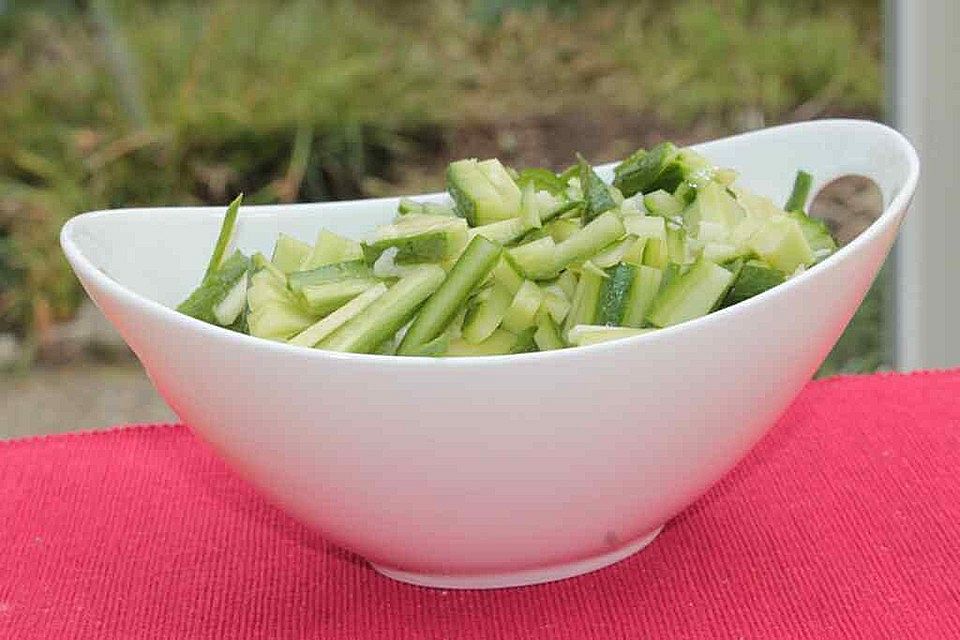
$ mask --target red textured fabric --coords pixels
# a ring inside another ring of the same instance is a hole
[[[377,575],[355,556],[333,547],[265,503],[182,427],[137,428],[0,443],[0,638],[352,638],[559,638],[564,639],[679,638],[960,638],[960,371],[938,373],[841,378],[811,384],[754,452],[712,491],[675,520],[649,549],[608,569],[560,583],[492,592],[435,591],[400,584]]]

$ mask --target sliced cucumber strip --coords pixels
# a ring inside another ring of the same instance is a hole
[[[531,227],[524,221],[519,218],[514,218],[492,223],[470,229],[468,233],[470,238],[481,236],[495,242],[502,244],[508,244],[517,240],[523,236]]]
[[[557,265],[558,245],[548,236],[529,243],[508,249],[509,258],[525,278],[533,280],[549,279],[556,276],[559,269]]]
[[[463,340],[472,344],[478,344],[489,338],[500,325],[507,310],[513,300],[514,295],[509,290],[502,286],[496,284],[482,291],[468,308],[465,315],[461,333]]]
[[[558,283],[553,284],[542,287],[542,293],[543,299],[542,306],[551,316],[555,322],[562,323],[570,309],[571,305],[570,300]]]
[[[298,271],[313,248],[307,243],[282,233],[281,232],[275,245],[271,260],[276,267],[287,274]]]
[[[787,275],[792,275],[798,267],[812,264],[816,261],[814,254],[804,234],[796,220],[785,215],[779,213],[765,221],[758,232],[751,237],[748,245],[759,258]]]
[[[426,265],[403,277],[376,300],[361,314],[353,318],[317,345],[323,349],[361,353],[369,353],[394,334],[410,320],[420,306],[442,283],[446,277],[446,273],[441,267],[434,265]]]
[[[697,191],[695,200],[683,212],[683,224],[688,229],[697,229],[702,221],[713,222],[722,225],[727,229],[732,229],[747,215],[742,206],[727,191],[724,187],[711,181]]]
[[[304,286],[298,292],[303,305],[310,313],[319,316],[325,315],[347,303],[354,298],[379,284],[379,280],[372,278],[347,278],[326,283]]]
[[[637,265],[634,277],[626,297],[621,324],[628,327],[639,328],[644,326],[647,313],[661,286],[662,280],[662,271],[645,265]]]
[[[407,198],[401,198],[398,204],[398,214],[402,216],[409,214],[420,214],[446,216],[451,217],[457,215],[452,206],[445,204],[426,202],[420,202]]]
[[[555,322],[550,313],[542,311],[537,314],[537,321],[536,330],[533,337],[536,344],[540,351],[557,350],[565,348],[565,345],[559,331],[558,326]]]
[[[633,265],[619,264],[607,270],[608,278],[604,280],[599,298],[595,319],[595,324],[610,326],[620,326],[623,322],[627,306],[628,293],[634,281],[636,269]]]
[[[399,355],[409,355],[415,350],[440,335],[472,292],[489,274],[500,258],[502,250],[501,246],[479,235],[472,240],[446,277],[443,283],[431,296],[424,305],[399,345],[398,351]]]
[[[571,200],[558,205],[546,212],[541,214],[541,222],[545,224],[550,221],[561,218],[574,217],[579,217],[581,208],[585,203],[581,200]]]
[[[628,327],[617,327],[598,325],[577,325],[571,329],[568,335],[569,342],[574,346],[585,346],[644,334],[652,330],[650,329],[640,329]]]
[[[596,218],[582,229],[555,247],[556,261],[553,268],[554,273],[572,263],[585,260],[600,252],[604,248],[623,237],[626,232],[624,225],[619,216],[612,212],[607,212]]]
[[[548,169],[538,168],[528,168],[520,171],[517,176],[516,182],[521,189],[529,185],[533,187],[538,191],[545,191],[553,195],[558,195],[562,194],[565,188],[565,183],[554,173]]]
[[[244,271],[240,278],[223,299],[213,307],[213,314],[216,322],[222,326],[228,326],[233,324],[241,314],[246,306],[248,282],[248,271]]]
[[[235,236],[237,220],[240,206],[244,195],[240,194],[231,202],[226,211],[222,225],[209,262],[204,277],[209,276],[219,269],[226,258],[229,248],[232,244]]]
[[[643,202],[646,209],[650,214],[665,218],[673,218],[681,214],[685,206],[683,202],[669,193],[663,190],[658,190],[643,196]]]
[[[292,338],[288,341],[292,344],[308,347],[312,347],[331,334],[336,330],[365,310],[369,305],[387,291],[387,287],[381,282],[373,286]]]
[[[273,340],[286,340],[309,326],[317,319],[307,312],[286,286],[286,277],[268,261],[267,265],[250,277],[250,285],[247,291],[247,306],[249,310],[247,316],[248,328],[251,335]]]
[[[579,231],[582,227],[576,219],[556,219],[544,225],[544,229],[555,242],[560,243],[564,241]]]
[[[598,305],[604,281],[604,277],[592,271],[584,271],[580,276],[570,309],[563,326],[565,335],[568,331],[578,324],[594,324]]]
[[[582,212],[583,222],[587,224],[602,214],[617,207],[617,203],[612,196],[608,187],[581,155],[577,154],[580,184],[584,195],[584,204]]]
[[[666,241],[666,222],[664,218],[653,216],[628,216],[623,219],[623,224],[627,233],[634,235],[641,238],[654,238]]]
[[[455,339],[451,340],[445,356],[481,356],[504,355],[511,354],[518,341],[516,335],[503,329],[497,329],[486,339],[479,343],[474,344],[461,339]]]
[[[534,282],[527,280],[520,287],[503,316],[502,326],[509,331],[518,334],[535,325],[536,314],[543,300],[542,292]]]
[[[315,318],[301,310],[296,305],[268,304],[255,311],[250,309],[247,318],[250,335],[276,341],[284,341],[302,331],[313,323]]]
[[[683,228],[669,224],[667,226],[667,239],[666,243],[668,260],[680,264],[686,264],[692,262],[689,258],[687,240],[687,235]]]
[[[407,352],[401,353],[398,350],[394,355],[399,355],[413,357],[440,357],[446,354],[449,348],[450,343],[452,339],[448,334],[444,333],[428,342],[408,350]]]
[[[523,282],[523,277],[512,264],[505,253],[493,268],[492,276],[493,280],[501,285],[508,290],[511,295],[515,294],[519,289]]]
[[[643,264],[643,258],[648,238],[640,238],[630,235],[632,236],[627,236],[633,238],[633,242],[629,246],[622,256],[621,261],[625,263],[637,265]]]
[[[385,250],[396,247],[397,251],[394,260],[396,264],[410,264],[426,262],[438,262],[456,255],[463,249],[467,239],[467,226],[464,221],[458,218],[420,214],[409,214],[402,217],[395,223],[379,227],[371,239],[362,243],[362,249],[365,260],[372,265]]]
[[[625,257],[638,240],[638,236],[628,235],[610,245],[597,254],[590,258],[591,262],[601,269],[606,269],[612,267],[621,262],[625,261]]]
[[[178,305],[177,310],[184,314],[209,323],[219,324],[224,327],[234,321],[220,322],[216,311],[217,307],[231,296],[250,268],[251,260],[237,251],[217,269],[205,276],[199,287],[192,292],[188,298]],[[245,298],[247,287],[243,286],[243,294]]]
[[[318,235],[312,250],[300,267],[300,271],[308,271],[325,265],[363,259],[363,251],[359,242],[343,237],[323,229]]]
[[[600,268],[591,261],[587,260],[578,267],[580,273],[588,272],[588,271],[593,273],[605,280],[609,278],[609,276],[605,270]]]
[[[352,260],[354,261],[342,262],[325,265],[309,271],[296,271],[288,274],[287,279],[290,289],[296,292],[306,286],[324,284],[336,281],[355,278],[363,278],[368,279],[374,276],[372,268],[361,260]]]
[[[815,262],[819,262],[833,253],[838,249],[836,243],[831,235],[827,226],[823,221],[812,217],[800,211],[793,211],[787,215],[797,222],[813,253]]]
[[[675,145],[669,142],[664,142],[655,146],[649,151],[641,150],[631,156],[618,165],[614,170],[615,176],[613,184],[627,197],[633,196],[637,193],[646,193],[660,189],[670,192],[674,191],[680,183],[682,175],[674,161],[679,151]]]
[[[670,263],[669,254],[666,241],[655,238],[648,238],[645,244],[644,253],[642,264],[659,269],[663,269]]]
[[[726,294],[735,277],[731,272],[712,262],[701,259],[685,273],[674,278],[662,288],[652,303],[647,318],[650,323],[658,327],[670,326],[708,314]]]
[[[745,255],[743,249],[737,247],[731,244],[711,242],[704,245],[701,256],[715,263],[721,263],[729,261]]]
[[[563,291],[567,299],[572,301],[575,295],[578,278],[577,274],[570,270],[566,270],[557,278],[556,283],[559,288]]]
[[[467,159],[450,163],[447,172],[447,189],[455,203],[457,211],[472,226],[479,226],[518,216],[520,207],[521,193],[514,180],[498,160],[489,160],[480,162],[475,159]]]
[[[745,300],[785,282],[785,278],[782,272],[757,261],[749,261],[742,266],[733,285],[723,300],[721,306],[726,307]]]
[[[523,331],[517,335],[514,345],[511,347],[510,354],[516,354],[532,352],[537,350],[536,342],[534,338],[536,327],[532,326]]]
[[[523,221],[530,229],[540,228],[542,226],[540,204],[537,193],[532,183],[528,183],[523,189],[522,193],[519,219]],[[548,210],[552,210],[552,206]]]
[[[799,170],[796,175],[791,193],[783,209],[788,212],[804,212],[807,199],[811,190],[813,181],[812,175],[803,170]]]
[[[667,242],[667,227],[665,219],[657,216],[631,216],[624,219],[624,226],[628,233],[636,236],[644,240],[642,259],[638,260],[635,254],[630,261],[635,263],[640,262],[648,266],[661,269],[669,262],[669,256]]]

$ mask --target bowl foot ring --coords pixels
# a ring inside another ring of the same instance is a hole
[[[436,575],[415,573],[371,563],[375,570],[385,576],[398,581],[419,586],[444,589],[490,589],[525,586],[550,582],[582,575],[609,566],[629,557],[643,549],[653,541],[662,530],[661,526],[649,533],[613,551],[597,556],[562,565],[497,574],[453,575]]]

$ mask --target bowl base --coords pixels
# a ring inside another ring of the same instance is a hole
[[[567,564],[507,573],[462,575],[428,574],[415,573],[371,563],[374,569],[383,575],[398,581],[419,586],[444,589],[492,589],[533,585],[555,581],[582,575],[608,566],[627,558],[643,549],[653,541],[662,530],[662,525],[630,543],[611,552]]]

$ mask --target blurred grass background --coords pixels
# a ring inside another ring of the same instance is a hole
[[[586,0],[213,0],[203,3],[170,0],[0,0],[0,329],[40,343],[52,325],[70,318],[83,296],[56,244],[59,227],[73,213],[106,207],[225,202],[242,189],[250,202],[294,202],[420,191],[441,186],[443,163],[462,155],[497,155],[514,164],[563,165],[578,149],[597,162],[617,159],[636,147],[667,137],[689,142],[786,121],[833,115],[882,117],[880,0],[666,0],[590,2]],[[881,329],[882,287],[876,286],[823,370],[827,373],[873,370],[885,364]]]

